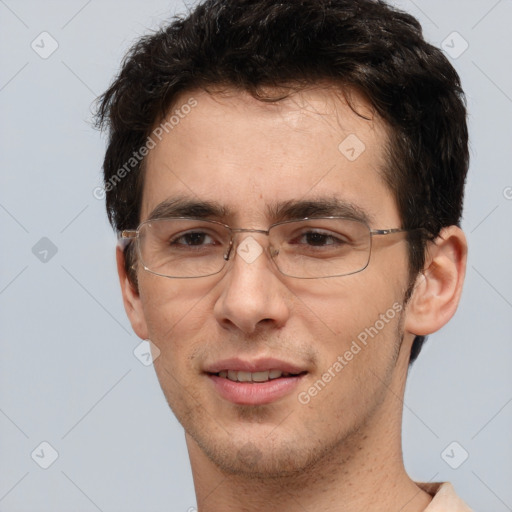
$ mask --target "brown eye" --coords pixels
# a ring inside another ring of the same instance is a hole
[[[186,233],[170,241],[170,245],[200,246],[203,245],[205,241],[208,237],[211,241],[211,237],[207,234],[203,232],[189,232],[191,233]]]

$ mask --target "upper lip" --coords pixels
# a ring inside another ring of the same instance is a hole
[[[254,373],[269,370],[281,370],[283,373],[298,374],[305,372],[305,368],[295,364],[274,358],[262,358],[250,360],[245,360],[238,358],[230,358],[215,362],[205,366],[204,371],[207,373],[213,374],[228,370],[239,371],[244,371]]]

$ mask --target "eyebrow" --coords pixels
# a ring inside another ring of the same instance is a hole
[[[345,217],[370,224],[373,219],[369,213],[353,203],[334,197],[321,197],[312,199],[289,200],[281,202],[275,202],[268,205],[266,211],[267,217],[274,223],[289,220],[296,220],[308,217]],[[166,199],[157,205],[151,212],[147,220],[153,220],[158,218],[191,217],[203,219],[226,221],[226,219],[236,217],[233,210],[215,201],[197,200],[183,196],[179,196]]]

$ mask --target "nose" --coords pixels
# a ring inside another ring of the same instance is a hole
[[[239,243],[233,246],[227,270],[218,286],[220,292],[214,307],[214,317],[224,329],[239,330],[246,334],[252,334],[258,329],[267,326],[274,328],[279,328],[283,326],[289,317],[289,298],[291,294],[264,248],[267,241],[262,235],[252,234],[239,239]]]

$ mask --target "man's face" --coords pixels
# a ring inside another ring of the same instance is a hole
[[[258,474],[283,474],[300,470],[335,449],[350,452],[349,440],[354,433],[377,432],[376,419],[388,405],[389,384],[406,371],[406,357],[398,356],[401,337],[400,310],[408,283],[407,248],[403,236],[374,237],[370,263],[364,271],[341,277],[303,280],[284,276],[277,270],[265,251],[250,263],[234,250],[224,270],[213,276],[190,279],[169,279],[138,269],[140,308],[145,321],[137,334],[150,339],[161,351],[154,365],[167,401],[187,432],[189,442],[201,448],[215,464],[227,471]],[[385,156],[386,130],[380,119],[364,120],[329,90],[319,89],[298,94],[277,103],[261,103],[247,94],[233,91],[227,95],[198,92],[180,97],[173,111],[193,96],[198,104],[152,149],[147,159],[141,219],[146,220],[157,206],[174,198],[215,202],[230,212],[227,216],[215,219],[236,228],[266,229],[277,220],[268,216],[268,206],[336,198],[367,214],[372,229],[401,227],[401,222],[392,194],[382,178]],[[280,370],[299,375],[258,383],[220,381],[219,371]],[[235,249],[250,236],[266,250],[268,241],[262,233],[240,233],[235,236]],[[356,109],[366,117],[371,116],[370,108],[353,96]]]

